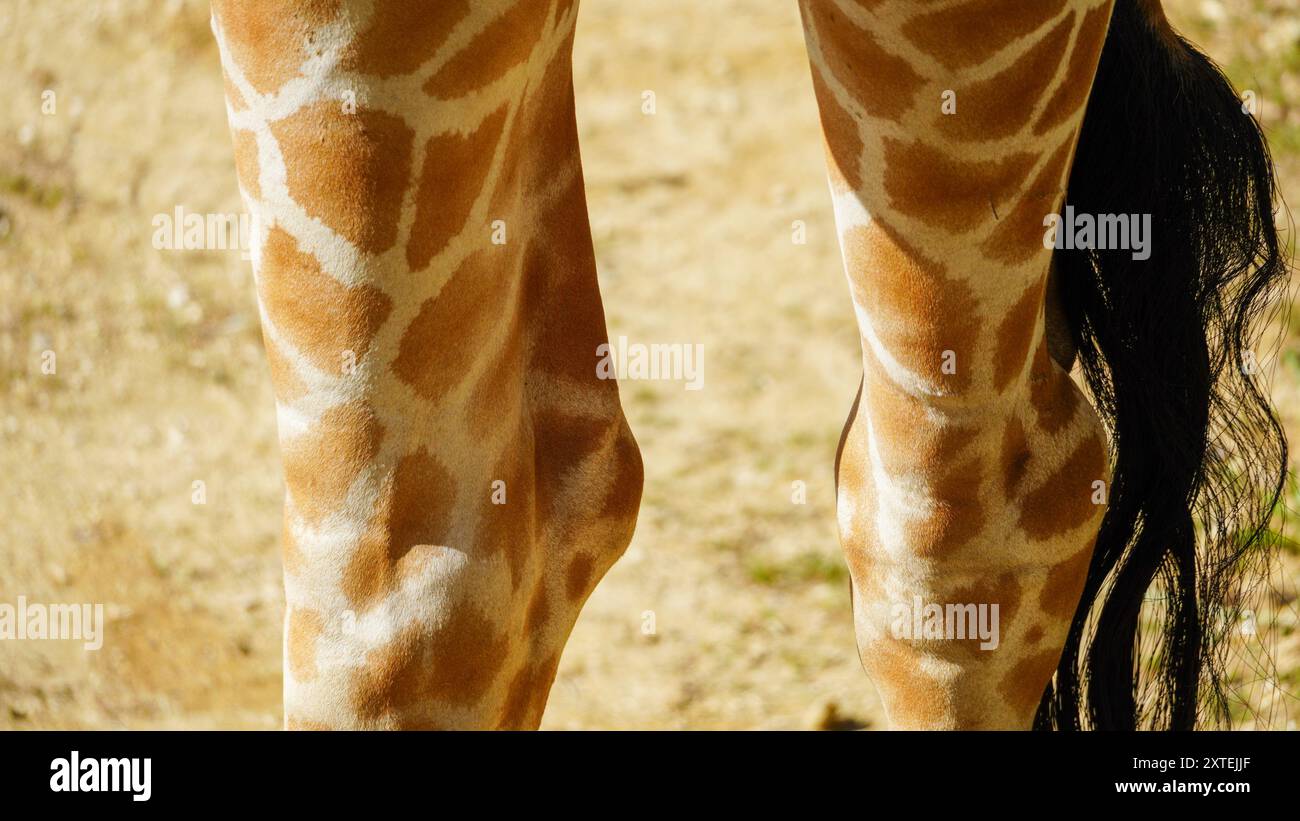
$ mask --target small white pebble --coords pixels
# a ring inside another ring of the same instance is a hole
[[[175,311],[179,311],[187,305],[190,299],[188,288],[183,284],[178,284],[171,287],[167,293],[166,300],[168,307]]]

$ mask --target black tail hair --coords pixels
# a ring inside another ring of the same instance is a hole
[[[1047,687],[1034,725],[1040,729],[1186,729],[1229,721],[1223,672],[1228,640],[1245,585],[1258,581],[1270,546],[1268,522],[1282,491],[1287,461],[1286,438],[1270,406],[1251,347],[1255,321],[1284,294],[1289,270],[1274,219],[1275,171],[1261,130],[1216,65],[1170,28],[1156,0],[1117,0],[1080,136],[1066,200],[1079,214],[1151,214],[1150,259],[1134,260],[1130,250],[1056,251],[1056,274],[1086,381],[1113,442],[1113,475],[1106,512],[1082,596],[1053,683]],[[1146,598],[1161,594],[1159,636],[1154,647],[1139,646],[1139,613]]]

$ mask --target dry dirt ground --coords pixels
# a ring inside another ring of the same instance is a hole
[[[7,0],[0,8],[0,65],[5,76],[0,118],[0,600],[106,602],[108,622],[104,649],[87,653],[75,642],[0,643],[0,727],[273,728],[280,723],[279,476],[273,410],[248,265],[236,251],[158,251],[151,244],[155,214],[239,211],[217,61],[202,0]],[[647,464],[646,493],[636,540],[587,604],[564,657],[543,724],[547,728],[736,728],[881,727],[879,704],[855,656],[844,566],[835,539],[831,469],[840,426],[857,385],[857,339],[835,242],[813,100],[794,0],[585,0],[575,57],[580,125],[597,254],[612,335],[647,341],[704,343],[706,389],[686,392],[680,382],[627,382],[623,397]],[[1294,181],[1300,138],[1300,33],[1287,0],[1238,4],[1180,0],[1170,10],[1245,82],[1257,84],[1285,173]],[[1300,346],[1288,335],[1274,382],[1288,425],[1297,419]],[[1294,661],[1293,620],[1271,633]],[[55,375],[40,372],[46,350],[57,354]],[[807,504],[791,504],[796,481],[806,484]],[[1296,665],[1291,661],[1281,683],[1296,692]],[[806,245],[790,239],[797,219],[806,225]],[[204,482],[206,505],[192,504],[194,482]],[[644,91],[655,93],[656,114],[641,111]],[[45,90],[55,91],[55,112],[41,112]]]

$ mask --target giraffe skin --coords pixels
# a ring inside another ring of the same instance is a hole
[[[629,543],[640,501],[642,473],[639,451],[621,410],[616,382],[598,378],[596,351],[607,338],[588,223],[574,114],[570,57],[577,6],[570,0],[440,0],[434,3],[363,0],[213,0],[213,27],[220,49],[241,195],[260,229],[251,253],[277,412],[285,481],[285,723],[287,728],[536,728],[564,645],[586,597]]]
[[[1061,365],[1073,357],[1061,336],[1059,306],[1048,304],[1051,250],[1043,246],[1043,216],[1059,211],[1087,97],[1108,26],[1111,0],[953,0],[925,3],[896,0],[801,0],[801,13],[825,143],[837,229],[860,331],[864,377],[843,434],[837,462],[837,507],[842,545],[850,571],[855,628],[861,660],[882,698],[891,727],[928,729],[1029,728],[1054,670],[1081,591],[1105,505],[1096,503],[1096,482],[1109,480],[1106,438],[1098,417]],[[980,649],[978,638],[899,636],[892,615],[914,602],[998,605],[1001,637],[996,649]],[[955,92],[955,113],[944,113],[945,92]]]
[[[221,50],[241,194],[264,230],[254,248],[254,269],[278,411],[285,471],[286,727],[536,727],[567,635],[586,596],[628,543],[639,503],[642,467],[613,382],[596,379],[591,356],[605,337],[578,159],[569,64],[576,3],[533,0],[423,4],[356,0],[215,0],[213,25]],[[1110,12],[1109,0],[962,0],[922,4],[901,0],[800,0],[823,127],[837,224],[862,339],[864,378],[837,457],[838,508],[860,654],[895,728],[1027,727],[1058,657],[1104,508],[1093,503],[1094,481],[1107,479],[1104,430],[1060,364],[1070,362],[1041,241],[1041,216],[1057,209]],[[980,651],[971,640],[902,641],[888,632],[888,607],[911,600],[997,603],[1002,635],[997,651]],[[941,115],[941,94],[955,91],[958,114]],[[496,480],[505,481],[507,505],[489,503]],[[510,238],[501,246],[487,238],[501,224]]]

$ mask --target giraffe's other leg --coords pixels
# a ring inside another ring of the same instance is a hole
[[[800,0],[803,21],[827,150],[836,221],[861,334],[864,380],[845,430],[837,465],[838,507],[842,543],[850,569],[859,652],[894,726],[913,728],[1029,728],[1055,667],[1083,585],[1101,516],[1108,470],[1106,440],[1097,416],[1054,357],[1070,359],[1045,331],[1045,298],[1052,251],[1044,245],[1045,216],[1059,210],[1077,134],[1109,19],[1111,0],[947,0],[927,4],[884,0]]]
[[[518,0],[373,3],[357,0],[214,0],[213,27],[221,48],[240,189],[261,229],[252,256],[276,401],[285,476],[285,714],[288,727],[537,727],[565,643],[584,600],[630,540],[641,493],[641,457],[621,411],[616,383],[598,378],[598,348],[606,339],[578,154],[570,64],[576,5],[572,0]]]

